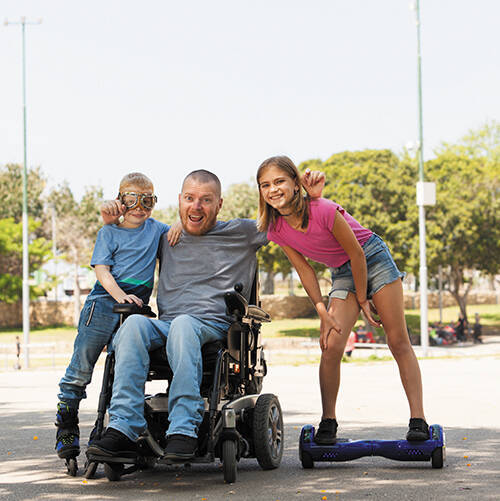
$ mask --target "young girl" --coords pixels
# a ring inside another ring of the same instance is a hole
[[[335,409],[340,380],[340,365],[347,339],[357,319],[361,309],[372,326],[383,325],[391,351],[397,361],[403,386],[409,403],[411,416],[406,440],[425,440],[429,438],[428,426],[424,417],[420,369],[409,339],[404,316],[402,282],[403,274],[398,270],[386,245],[381,238],[368,229],[363,227],[338,204],[322,198],[311,200],[303,196],[298,169],[287,156],[277,156],[265,160],[258,169],[257,178],[260,196],[259,205],[258,228],[268,233],[268,239],[277,243],[283,250],[296,270],[306,291],[313,302],[320,318],[320,344],[322,352],[319,372],[323,414],[315,439],[318,444],[333,444],[336,439],[337,424]],[[325,308],[315,272],[304,257],[326,264],[331,268],[332,282],[329,309]],[[381,323],[373,318],[373,313],[380,315]]]

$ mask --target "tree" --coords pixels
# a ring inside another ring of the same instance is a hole
[[[19,301],[22,297],[22,223],[15,222],[14,218],[0,219],[0,301],[8,303],[14,303]],[[39,269],[48,260],[52,257],[50,247],[50,243],[42,237],[32,238],[29,244],[29,268],[31,273]],[[45,292],[45,288],[30,286],[30,296],[35,297],[41,295]],[[40,224],[29,219],[29,231],[32,235]]]
[[[0,209],[0,219],[13,218],[15,222],[22,222],[22,216],[23,194],[22,171],[22,166],[17,164],[8,164],[0,169],[0,194],[2,202]],[[44,209],[44,202],[42,193],[46,185],[46,180],[40,168],[33,168],[28,170],[27,190],[28,200],[28,214],[33,220],[38,221],[42,220]],[[42,228],[36,227],[37,232]]]
[[[81,291],[78,272],[81,266],[89,266],[91,256],[98,230],[102,225],[99,209],[103,194],[102,188],[93,186],[86,187],[85,192],[80,202],[76,201],[67,183],[66,182],[56,188],[52,189],[47,199],[48,205],[54,208],[57,218],[58,247],[64,254],[64,258],[73,265],[74,275],[74,291],[75,325],[78,319],[81,307],[80,300]]]
[[[440,264],[443,268],[449,289],[459,306],[462,314],[466,317],[467,298],[472,282],[465,277],[469,270],[478,270],[483,273],[491,275],[498,273],[500,269],[500,197],[500,125],[495,123],[487,124],[477,131],[472,131],[456,144],[443,144],[436,158],[426,163],[426,177],[437,183],[437,204],[427,212],[426,217],[429,222],[427,230],[430,253],[428,257],[428,268],[431,273],[435,273]]]

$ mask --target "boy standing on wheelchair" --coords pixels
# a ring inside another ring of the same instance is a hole
[[[104,347],[110,343],[119,322],[119,314],[113,313],[113,305],[117,303],[134,303],[140,306],[148,303],[152,291],[158,246],[161,236],[168,231],[170,226],[150,218],[152,210],[157,200],[151,180],[141,173],[130,173],[122,179],[117,200],[108,203],[110,212],[118,212],[123,214],[120,223],[107,225],[99,230],[91,261],[96,273],[97,281],[87,298],[80,315],[77,336],[74,343],[74,349],[71,361],[60,383],[59,401],[57,405],[56,425],[57,429],[55,448],[59,457],[64,459],[76,457],[80,451],[79,441],[78,410],[81,399],[86,397],[85,389],[90,382],[95,364]]]

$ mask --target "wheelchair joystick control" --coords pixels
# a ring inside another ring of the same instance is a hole
[[[235,284],[234,288],[237,293],[241,293],[243,290],[243,284],[239,282]]]

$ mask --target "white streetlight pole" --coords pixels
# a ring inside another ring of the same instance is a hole
[[[36,25],[41,24],[41,20],[34,22],[28,22],[25,17],[21,17],[20,21],[14,22],[4,21],[5,26],[12,25],[20,25],[22,28],[22,58],[23,102],[23,141],[24,147],[23,184],[23,200],[22,223],[23,247],[23,269],[22,292],[23,332],[24,354],[25,368],[29,368],[29,337],[30,329],[29,306],[30,302],[29,293],[29,264],[28,241],[28,221],[27,198],[27,124],[26,101],[26,84],[25,29],[26,25]]]

